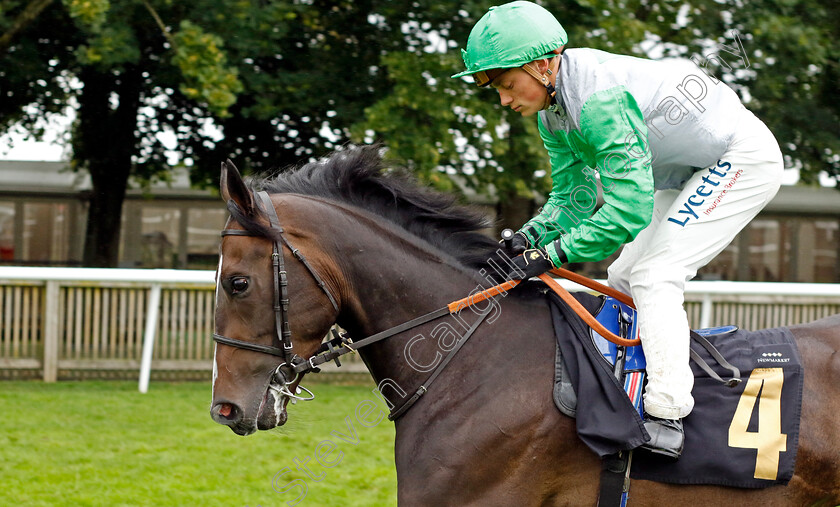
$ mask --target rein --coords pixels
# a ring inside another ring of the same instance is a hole
[[[611,342],[621,346],[633,346],[641,344],[640,339],[629,340],[618,336],[609,331],[592,316],[571,294],[547,274],[543,274],[538,277],[561,298],[590,327],[606,339]],[[635,309],[632,298],[618,291],[586,277],[562,268],[556,268],[549,271],[554,274],[606,295],[611,296],[623,303]],[[464,299],[453,302],[448,305],[452,313],[459,309],[495,296],[518,285],[521,280],[511,280]]]
[[[292,399],[307,401],[314,399],[314,393],[298,385],[294,388],[305,390],[310,396],[302,397],[292,392],[291,387],[304,373],[319,372],[318,366],[333,360],[340,367],[339,357],[426,323],[454,313],[507,291],[517,286],[522,280],[510,280],[465,298],[452,302],[445,306],[399,325],[359,340],[354,341],[344,333],[333,332],[334,337],[323,343],[311,358],[304,359],[293,352],[292,335],[288,316],[289,298],[283,246],[287,247],[295,258],[301,262],[327,297],[335,310],[339,311],[338,304],[321,277],[298,249],[294,248],[286,238],[275,209],[267,193],[261,190],[254,193],[256,200],[267,214],[271,230],[277,238],[272,241],[272,266],[274,283],[275,343],[269,346],[227,337],[214,333],[212,339],[221,344],[280,357],[283,361],[275,370],[268,385],[271,389]],[[607,330],[567,291],[546,273],[538,277],[553,290],[593,329],[609,341],[622,346],[639,345],[640,339],[630,340],[619,337]],[[421,385],[410,399],[389,414],[389,419],[394,420],[403,414],[421,397],[467,340],[471,337],[490,312],[489,307],[470,327],[455,346]],[[561,268],[553,269],[551,273],[568,279],[586,287],[611,296],[635,309],[632,300],[626,295],[590,279]],[[240,229],[224,229],[220,236],[264,236],[258,233]],[[235,217],[236,204],[229,200],[228,207]]]

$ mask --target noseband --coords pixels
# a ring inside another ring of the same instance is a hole
[[[272,345],[268,346],[227,337],[214,333],[213,338],[216,342],[234,347],[272,355],[282,358],[283,362],[276,368],[270,384],[272,388],[293,399],[309,400],[314,397],[311,392],[300,386],[299,388],[307,391],[311,397],[303,398],[291,392],[289,388],[299,377],[301,364],[308,362],[293,352],[292,334],[289,321],[289,306],[288,283],[283,250],[283,244],[289,249],[294,257],[302,263],[320,288],[326,295],[334,309],[338,312],[337,302],[327,287],[323,280],[298,249],[292,246],[285,236],[274,206],[266,192],[255,192],[254,196],[268,216],[271,230],[276,238],[272,242],[272,263],[274,291],[275,334]],[[240,229],[226,229],[221,232],[221,236],[248,236],[261,237],[262,234]],[[232,215],[236,204],[232,201],[228,201],[228,207]]]

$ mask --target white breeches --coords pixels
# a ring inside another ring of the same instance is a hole
[[[699,269],[720,253],[775,195],[779,187],[783,169],[783,159],[777,142],[767,127],[750,112],[745,110],[731,145],[715,166],[696,172],[681,190],[664,190],[655,192],[652,222],[630,243],[626,245],[618,258],[608,269],[608,285],[631,295],[637,305],[642,343],[647,361],[648,382],[644,397],[645,411],[653,416],[670,419],[682,418],[690,413],[695,403],[691,395],[693,375],[689,365],[689,325],[683,305],[685,282],[693,278]]]

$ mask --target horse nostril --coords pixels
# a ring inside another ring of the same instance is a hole
[[[224,402],[219,402],[211,409],[211,417],[217,422],[221,424],[229,425],[237,423],[241,417],[242,412],[236,405]]]

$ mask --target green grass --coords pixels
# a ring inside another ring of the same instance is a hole
[[[39,382],[0,382],[0,402],[3,408],[0,424],[0,504],[35,506],[73,505],[264,506],[288,505],[302,492],[298,487],[279,494],[272,486],[272,478],[285,467],[292,471],[276,480],[276,489],[282,492],[295,478],[305,482],[308,490],[301,506],[387,506],[396,504],[396,475],[393,460],[394,425],[385,418],[371,428],[357,422],[354,409],[364,400],[376,400],[371,391],[374,385],[350,385],[311,384],[317,400],[289,407],[289,422],[282,428],[241,438],[209,418],[210,387],[209,383],[151,383],[148,394],[138,394],[136,383],[87,381],[46,384]],[[320,442],[330,439],[337,447],[324,461],[338,459],[338,451],[342,451],[341,461],[329,469],[316,462],[315,451]],[[333,431],[347,434],[347,415],[355,429],[359,442],[354,446],[331,435]],[[296,468],[295,459],[305,461],[308,455],[310,472],[320,478],[318,482]]]

